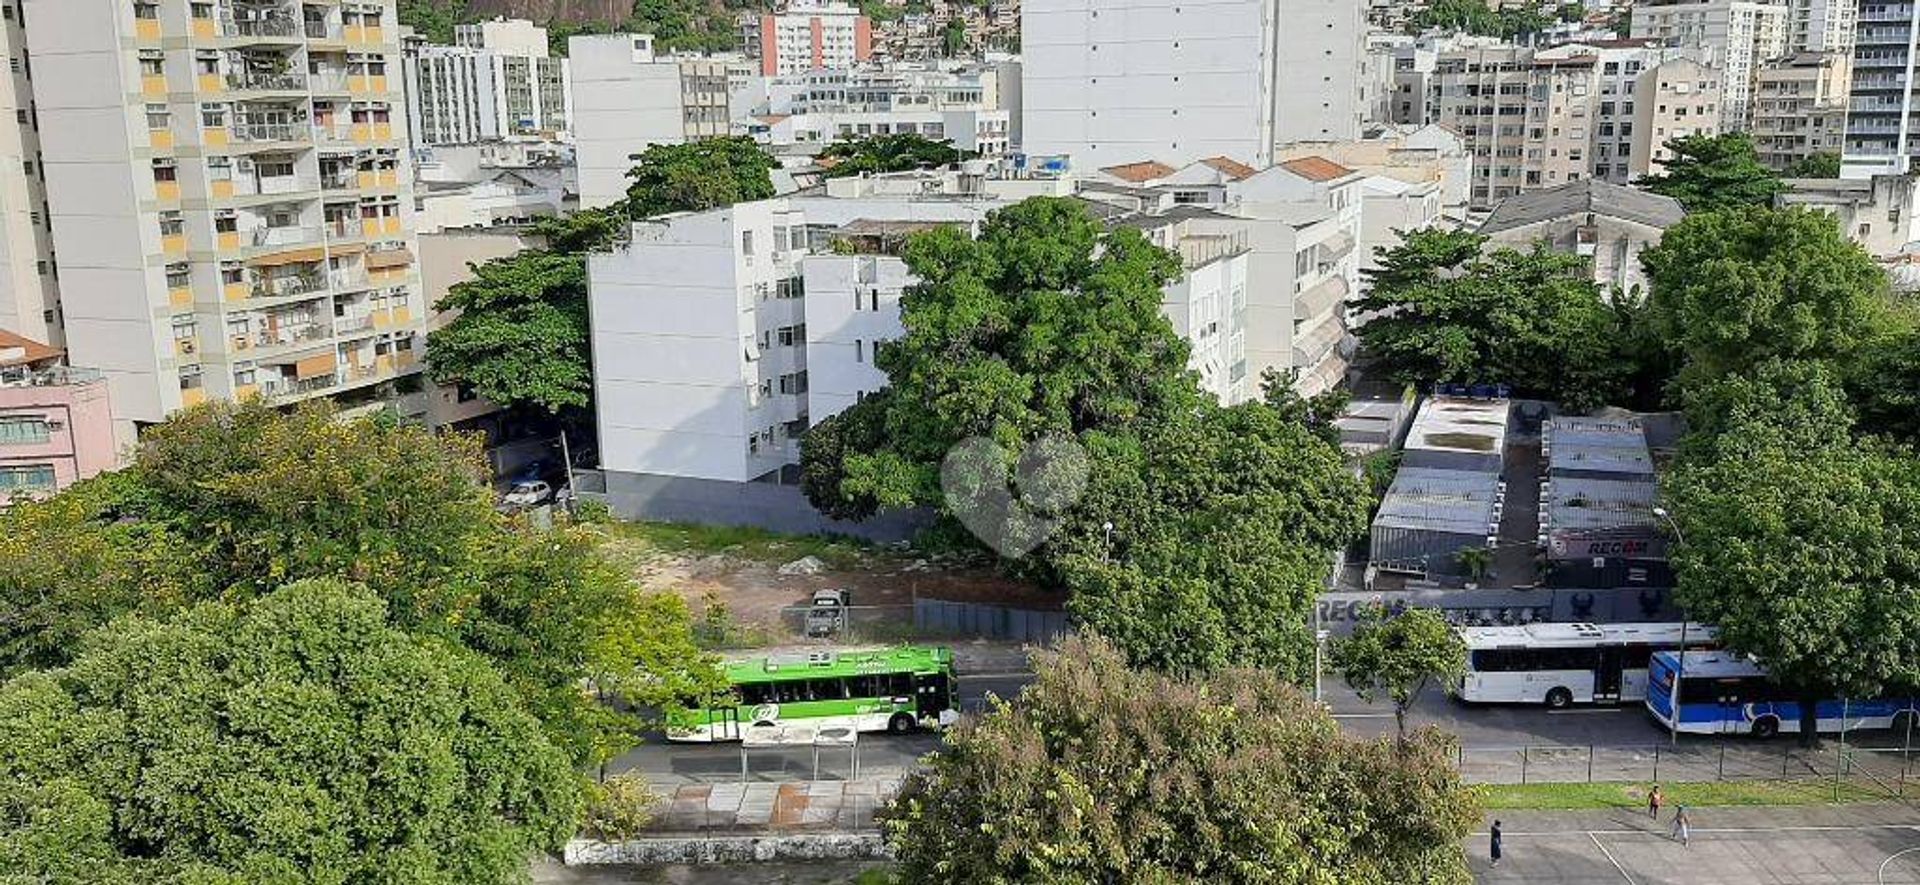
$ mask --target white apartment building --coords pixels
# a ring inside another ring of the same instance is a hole
[[[857,139],[896,134],[919,134],[929,139],[950,141],[955,149],[974,152],[987,159],[997,158],[1008,152],[1010,136],[1010,114],[1005,111],[976,109],[940,111],[894,110],[859,112],[820,112],[792,115],[769,115],[751,119],[742,126],[756,141],[772,147],[813,146],[822,149],[840,139]]]
[[[419,372],[421,301],[411,220],[414,203],[397,71],[400,49],[393,0],[334,3],[149,0],[127,3],[28,0],[23,4],[54,249],[59,259],[67,349],[75,363],[99,368],[108,378],[116,418],[146,424],[199,401],[259,394],[277,403],[312,397],[371,398],[386,381],[410,384]]]
[[[1466,218],[1475,161],[1460,133],[1436,124],[1414,125],[1410,124],[1383,128],[1355,141],[1304,141],[1278,146],[1276,162],[1318,156],[1371,177],[1391,179],[1423,189],[1405,193],[1423,192],[1428,185],[1436,189],[1441,202],[1440,214],[1459,219]],[[1366,216],[1369,227],[1374,223],[1370,201]],[[1368,184],[1375,191],[1389,190],[1379,184]]]
[[[844,3],[819,0],[789,0],[784,10],[759,16],[755,23],[744,28],[742,36],[748,55],[759,58],[761,73],[768,76],[797,74],[819,69],[850,69],[872,56],[872,23],[855,7]]]
[[[1180,256],[1183,274],[1163,289],[1162,312],[1190,348],[1188,367],[1198,376],[1201,389],[1227,406],[1259,397],[1258,376],[1248,376],[1246,316],[1251,252],[1249,224],[1208,207],[1188,204],[1174,206],[1153,214],[1136,214],[1119,218],[1116,224],[1137,229],[1151,242]]]
[[[1297,371],[1296,390],[1308,397],[1342,385],[1354,347],[1347,323],[1348,300],[1358,294],[1364,175],[1321,157],[1304,157],[1284,162],[1232,183],[1223,213],[1248,220],[1250,252],[1246,342],[1247,376],[1258,381],[1267,369]]]
[[[1268,164],[1276,142],[1357,137],[1367,96],[1362,9],[1338,0],[1224,0],[1199,4],[1164,0],[1029,0],[1021,6],[1024,67],[1022,143],[1027,153],[1040,156],[1067,155],[1077,169],[1094,169],[1152,158],[1178,166],[1206,157],[1225,156],[1259,167]]]
[[[1920,139],[1916,139],[1913,115],[1916,60],[1915,42],[1920,32],[1920,3],[1903,0],[1863,0],[1859,8],[1847,118],[1844,132],[1843,177],[1867,179],[1880,175],[1908,173],[1914,153],[1920,150]]]
[[[526,19],[495,18],[487,21],[456,25],[454,46],[463,48],[484,50],[523,57],[548,57],[552,54],[548,30]]]
[[[631,241],[614,252],[589,257],[595,391],[603,467],[606,471],[742,483],[759,480],[797,461],[797,438],[808,427],[805,292],[797,259],[808,249],[804,218],[784,200],[769,200],[698,213],[680,213],[633,223]]]
[[[730,134],[729,78],[742,67],[742,62],[721,58],[656,56],[652,35],[617,34],[571,37],[569,48],[574,94],[574,133],[579,171],[581,206],[589,208],[603,207],[625,197],[633,160],[651,144],[677,144]]]
[[[40,164],[40,123],[35,112],[24,22],[13,2],[2,6],[8,13],[0,23],[0,52],[13,61],[4,88],[0,88],[0,329],[59,349],[65,346],[57,272],[47,212],[44,169]]]
[[[804,259],[806,354],[808,370],[808,415],[814,425],[888,385],[887,375],[874,364],[877,345],[904,335],[900,312],[900,297],[913,280],[904,261],[876,241],[891,240],[896,249],[900,238],[931,225],[919,222],[862,221],[836,230],[835,235],[842,242],[855,243],[854,254],[817,254]]]
[[[1860,0],[1789,0],[1788,39],[1790,52],[1832,52],[1850,54],[1854,46]]]
[[[415,147],[462,144],[513,138],[566,140],[571,123],[568,60],[537,56],[511,55],[488,49],[421,45],[409,47],[404,63],[409,129]]]
[[[1792,45],[1788,27],[1790,10],[1787,6],[1746,0],[1704,0],[1700,2],[1661,2],[1633,7],[1631,25],[1633,38],[1650,38],[1668,46],[1700,48],[1709,54],[1703,58],[1722,70],[1721,116],[1726,129],[1744,131],[1750,114],[1749,104],[1757,72],[1765,62],[1788,55]]]
[[[970,66],[952,69],[892,65],[854,69],[823,69],[797,74],[748,78],[732,97],[735,116],[848,112],[983,110],[1015,110],[1003,101],[1010,96],[999,68]]]
[[[1784,170],[1817,153],[1842,154],[1853,58],[1850,54],[1834,52],[1805,52],[1765,65],[1758,74],[1752,104],[1752,136],[1761,161],[1775,170]]]

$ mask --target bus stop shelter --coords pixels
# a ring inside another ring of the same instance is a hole
[[[749,756],[756,750],[791,751],[798,749],[811,749],[812,767],[812,780],[819,780],[821,750],[847,750],[850,766],[849,779],[858,779],[858,733],[852,726],[761,723],[742,730],[741,749],[741,782],[747,782],[750,774]]]

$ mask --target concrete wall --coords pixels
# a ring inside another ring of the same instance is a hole
[[[888,512],[860,523],[829,519],[813,508],[797,485],[747,483],[641,474],[606,470],[604,497],[616,516],[627,519],[753,526],[787,534],[842,534],[879,542],[908,540],[932,522],[931,515],[921,512]]]
[[[625,35],[574,37],[569,41],[573,90],[573,119],[580,183],[580,205],[584,208],[602,207],[624,198],[628,184],[626,174],[634,165],[633,157],[652,144],[677,144],[685,141],[685,122],[682,116],[680,70],[676,62],[655,60],[649,38]],[[635,48],[639,40],[647,40],[646,49]]]
[[[809,377],[808,416],[813,425],[853,405],[863,395],[885,387],[888,378],[873,364],[877,344],[904,335],[898,302],[910,276],[902,259],[881,255],[811,255],[804,262],[807,359]]]

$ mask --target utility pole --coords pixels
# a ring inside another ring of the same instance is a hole
[[[1678,665],[1672,689],[1669,693],[1669,704],[1673,722],[1670,731],[1670,744],[1677,747],[1679,730],[1681,722],[1680,707],[1687,651],[1687,636],[1689,621],[1687,614],[1684,610],[1679,610],[1682,626],[1679,650],[1677,656]],[[1684,537],[1679,526],[1669,511],[1661,507],[1651,509],[1654,516],[1663,520],[1671,528],[1677,543],[1684,544]],[[1669,563],[1671,563],[1671,551],[1669,551]]]
[[[575,511],[575,500],[577,496],[577,491],[574,481],[574,470],[570,453],[570,449],[565,431],[563,427],[559,438],[566,478],[567,502],[566,508],[568,513],[572,515]]]

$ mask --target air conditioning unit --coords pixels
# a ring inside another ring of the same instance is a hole
[[[195,353],[197,349],[197,345],[193,339],[182,339],[178,341],[179,351],[183,354],[191,354]]]

